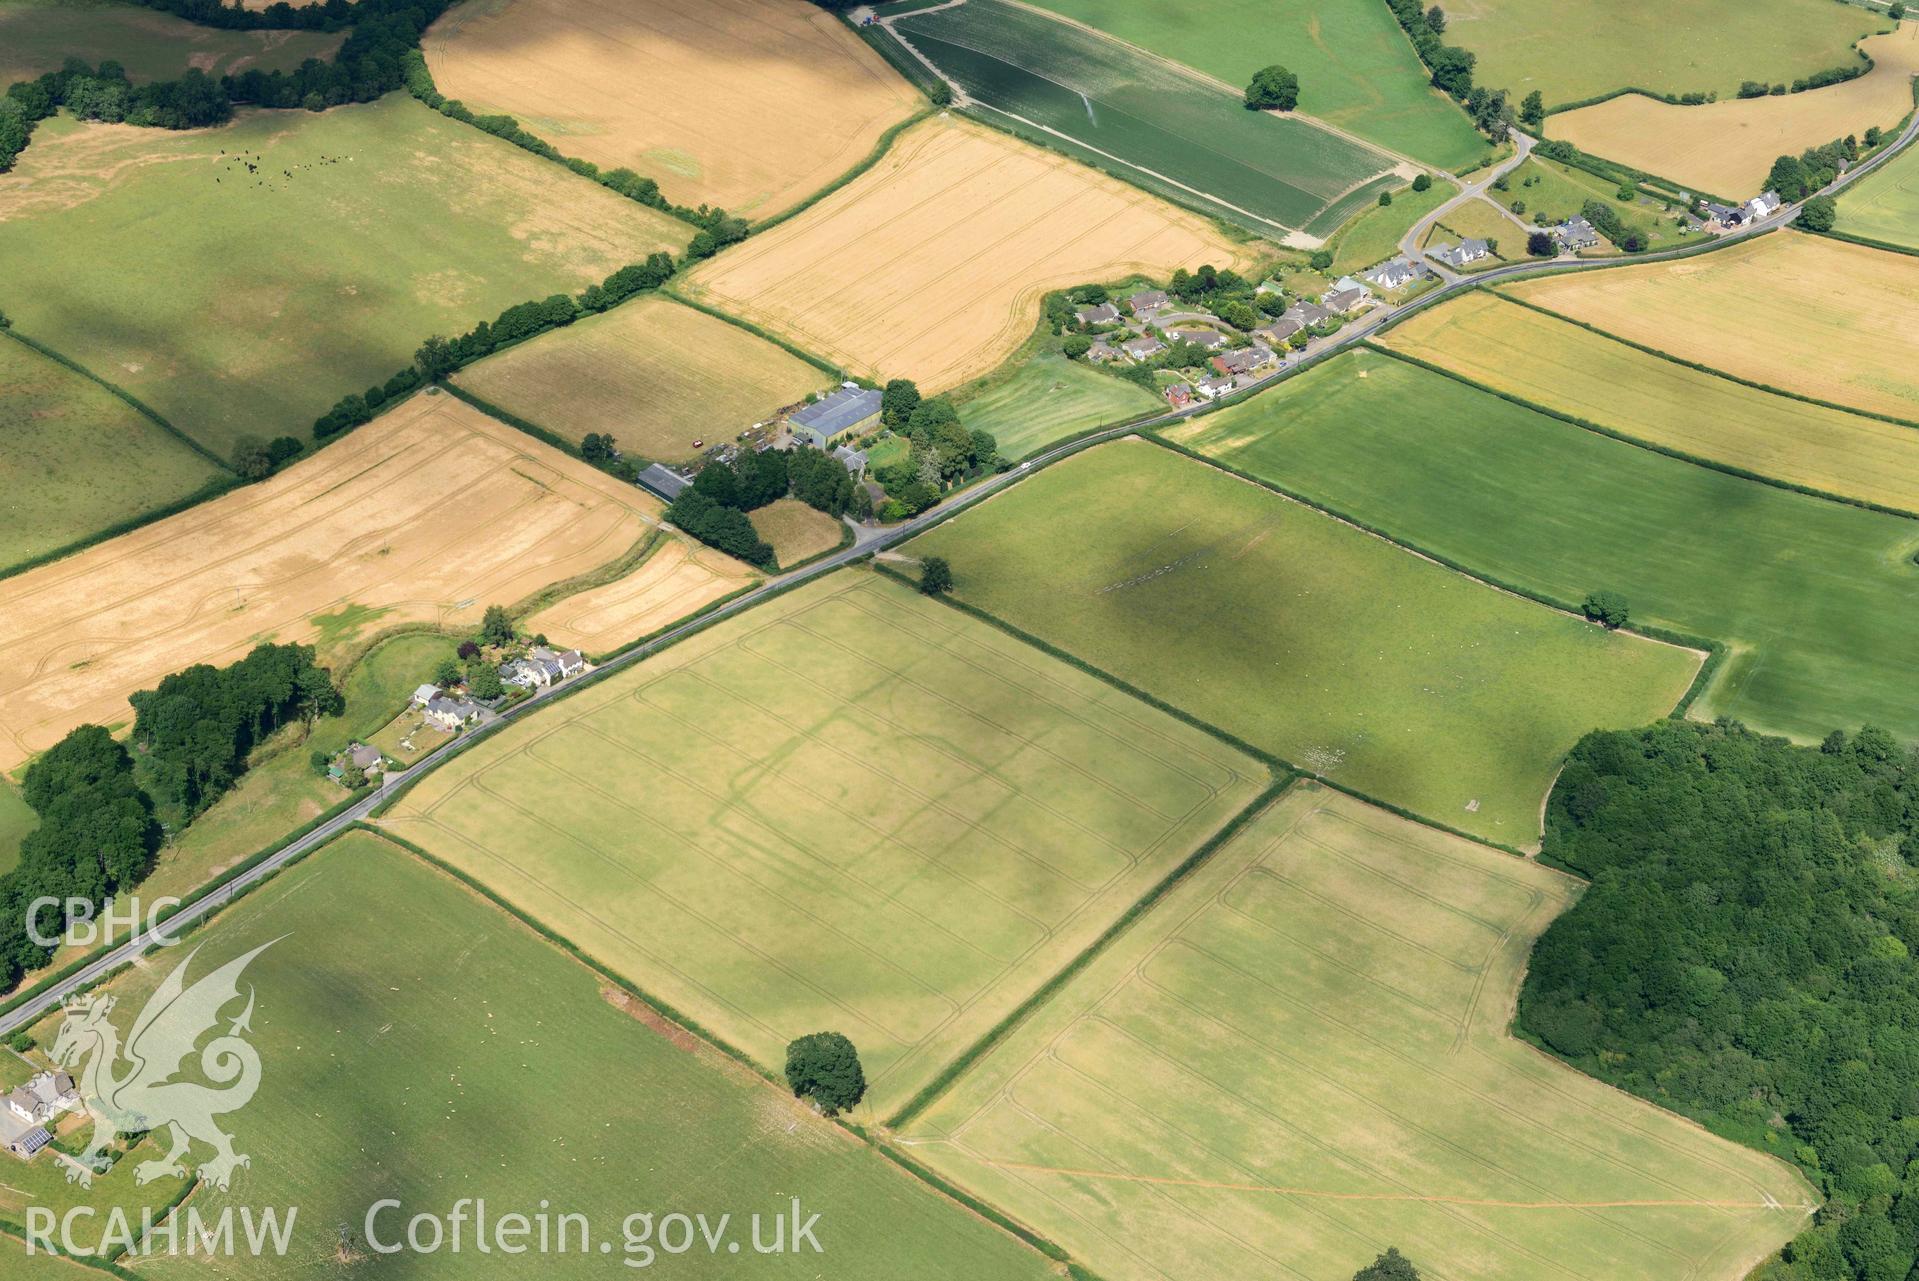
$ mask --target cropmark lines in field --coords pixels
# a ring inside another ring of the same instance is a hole
[[[1020,5],[993,0],[963,0],[962,4],[908,14],[892,26],[977,101],[1093,148],[1141,171],[1140,184],[1269,235],[1298,229],[1322,237],[1343,222],[1353,195],[1395,166],[1393,159],[1298,117],[1248,111],[1232,91],[1117,40]],[[1184,185],[1181,192],[1154,180],[1155,175]]]
[[[1575,1073],[1507,1036],[1511,1007],[1531,941],[1578,892],[1572,879],[1303,783],[1247,827],[980,1062],[901,1137],[916,1158],[1044,1233],[1112,1281],[1195,1281],[1255,1275],[1338,1281],[1396,1242],[1431,1276],[1487,1280],[1734,1281],[1806,1221],[1812,1193],[1787,1167]]]
[[[474,749],[410,790],[382,824],[447,861],[773,1071],[795,1035],[839,1029],[859,1046],[872,1089],[861,1112],[889,1113],[1065,964],[1261,790],[1268,772],[1255,759],[989,627],[881,578],[844,572],[721,625]]]

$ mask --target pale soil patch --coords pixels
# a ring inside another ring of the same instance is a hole
[[[634,572],[612,583],[571,596],[530,616],[523,625],[528,632],[545,632],[552,640],[596,655],[650,633],[754,581],[752,568],[715,550],[677,538],[661,544]]]
[[[1860,46],[1877,64],[1868,75],[1837,85],[1802,93],[1680,107],[1635,94],[1548,118],[1547,133],[1587,151],[1724,197],[1745,198],[1758,193],[1774,160],[1876,126],[1891,128],[1913,110],[1911,77],[1919,71],[1919,23],[1904,23],[1898,31],[1864,40]]]
[[[1073,283],[1139,274],[1161,278],[1179,266],[1249,267],[1253,251],[1229,242],[1204,220],[1080,164],[969,122],[942,116],[907,131],[875,168],[798,217],[710,261],[687,279],[694,296],[758,321],[847,367],[878,376],[914,378],[927,392],[950,387],[998,366],[1031,333],[1045,291]]]
[[[0,766],[12,766],[82,722],[125,722],[127,695],[193,663],[229,663],[263,640],[321,642],[323,661],[351,644],[363,625],[425,621],[451,626],[476,621],[489,603],[511,603],[548,585],[619,558],[660,512],[653,499],[450,398],[421,395],[281,475],[0,584],[0,612],[10,623],[0,642]]]
[[[735,213],[769,216],[826,185],[871,152],[882,132],[914,111],[919,95],[834,16],[801,0],[578,0],[499,0],[456,6],[434,24],[424,45],[439,90],[477,110],[513,113],[564,151],[609,167],[628,166],[656,179],[669,199],[685,204],[716,203]]]
[[[1742,378],[1869,411],[1919,420],[1919,364],[1914,361],[1913,334],[1919,331],[1919,259],[1794,232],[1779,232],[1717,252],[1675,262],[1551,277],[1514,286],[1512,294],[1634,341]]]
[[[1644,440],[1799,485],[1908,510],[1919,509],[1919,431],[1767,393],[1653,356],[1566,322],[1480,292],[1418,315],[1383,338],[1386,345],[1527,401]]]
[[[623,451],[654,460],[679,461],[698,457],[697,440],[709,445],[729,438],[828,383],[825,373],[776,346],[736,326],[660,296],[645,297],[512,348],[461,372],[456,381],[485,399],[576,440],[588,433],[612,434]]]
[[[760,537],[771,545],[780,566],[788,567],[838,546],[844,527],[840,521],[795,498],[784,498],[750,513],[750,522]]]

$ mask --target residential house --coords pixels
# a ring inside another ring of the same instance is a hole
[[[1782,205],[1781,199],[1776,192],[1767,191],[1747,202],[1743,207],[1748,221],[1755,222],[1765,219],[1778,211]]]
[[[8,1152],[22,1160],[28,1160],[52,1142],[52,1134],[43,1126],[23,1127],[18,1133],[7,1139],[5,1145]],[[6,1129],[12,1127],[0,1127]]]
[[[578,650],[558,652],[546,646],[535,646],[528,653],[528,659],[544,667],[554,680],[567,679],[579,674],[585,667],[583,656]]]
[[[442,693],[438,685],[424,684],[416,688],[412,696],[412,704],[417,707],[423,707],[433,699]]]
[[[1468,238],[1456,246],[1448,242],[1433,247],[1427,251],[1431,257],[1457,270],[1461,269],[1488,256],[1491,248],[1484,239]]]
[[[66,1072],[40,1072],[7,1095],[5,1102],[8,1113],[18,1121],[30,1125],[46,1125],[61,1113],[79,1107],[80,1099],[72,1079]]]
[[[1195,387],[1196,392],[1203,400],[1211,401],[1234,390],[1232,377],[1216,376],[1200,380]]]
[[[822,450],[829,450],[840,438],[864,433],[877,425],[882,399],[882,391],[846,384],[827,396],[794,412],[788,420],[793,435],[802,442]]]
[[[1336,318],[1336,314],[1317,304],[1302,301],[1293,303],[1283,314],[1283,319],[1291,321],[1302,329],[1308,329]]]
[[[834,457],[839,460],[851,475],[857,478],[863,475],[868,464],[868,458],[866,452],[843,445],[834,450]]]
[[[1212,358],[1210,364],[1221,375],[1235,377],[1248,374],[1255,378],[1277,366],[1278,358],[1273,351],[1263,345],[1256,344],[1251,346],[1227,352]]]
[[[503,664],[499,670],[503,683],[527,689],[543,688],[550,683],[550,679],[544,667],[524,659],[516,659]]]
[[[1193,402],[1193,389],[1189,384],[1182,382],[1173,385],[1165,389],[1165,396],[1169,404],[1175,409],[1185,408]]]
[[[1403,255],[1397,256],[1362,273],[1363,277],[1377,288],[1384,290],[1395,290],[1415,282],[1425,273],[1423,269]]]
[[[1127,301],[1130,308],[1134,315],[1143,317],[1166,307],[1169,301],[1168,295],[1163,290],[1145,290],[1134,293]]]
[[[1285,346],[1293,334],[1300,332],[1303,327],[1299,322],[1282,316],[1252,331],[1252,336],[1276,349]]]
[[[430,725],[447,732],[457,731],[477,718],[481,709],[478,705],[464,698],[452,698],[442,695],[434,698],[424,707],[424,718]]]
[[[1321,302],[1330,312],[1343,315],[1356,310],[1370,303],[1372,296],[1369,290],[1361,288],[1335,289],[1323,295]]]
[[[1710,201],[1701,201],[1699,207],[1700,212],[1710,226],[1716,226],[1722,229],[1729,229],[1742,225],[1747,220],[1743,207],[1728,206]]]
[[[1076,318],[1081,325],[1088,326],[1117,323],[1120,319],[1120,314],[1117,308],[1110,303],[1102,303],[1095,306],[1081,306],[1076,313]]]
[[[1172,330],[1168,336],[1176,343],[1193,343],[1209,351],[1224,347],[1227,341],[1224,335],[1216,330],[1206,329],[1189,329]]]
[[[1601,238],[1586,218],[1576,215],[1553,227],[1550,233],[1562,250],[1576,252],[1580,250],[1596,247],[1601,243]]]
[[[1087,359],[1093,364],[1104,364],[1122,360],[1125,356],[1120,347],[1103,339],[1095,339],[1087,353]]]
[[[1134,360],[1146,360],[1165,350],[1164,345],[1156,338],[1150,335],[1144,335],[1121,344],[1125,355]]]

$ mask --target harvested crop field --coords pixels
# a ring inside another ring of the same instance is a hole
[[[1919,331],[1919,259],[1825,238],[1786,231],[1676,262],[1575,273],[1510,286],[1512,295],[1627,339],[1750,381],[1863,410],[1919,421],[1919,362],[1915,362],[1912,334]]]
[[[604,654],[649,634],[757,581],[757,571],[737,560],[685,538],[675,538],[659,544],[635,570],[613,582],[574,594],[529,616],[525,628],[594,655]]]
[[[750,513],[750,523],[759,537],[773,547],[777,563],[785,569],[839,546],[847,528],[841,521],[795,498],[787,497]]]
[[[858,1139],[664,1020],[459,883],[376,835],[352,831],[247,895],[184,945],[143,960],[106,988],[119,1002],[112,1021],[124,1031],[173,967],[188,963],[188,983],[264,945],[242,979],[257,1001],[249,1040],[262,1062],[257,1096],[221,1122],[252,1160],[226,1193],[202,1182],[191,1203],[208,1224],[238,1207],[299,1206],[289,1251],[193,1257],[185,1273],[225,1281],[292,1281],[389,1269],[337,1264],[335,1224],[348,1223],[363,1251],[368,1212],[385,1197],[376,1226],[401,1241],[413,1213],[447,1216],[462,1197],[484,1201],[486,1232],[463,1220],[463,1248],[399,1254],[408,1281],[453,1281],[533,1275],[567,1281],[629,1275],[645,1259],[682,1278],[814,1276],[825,1260],[835,1281],[1048,1281],[1047,1262],[1013,1237],[927,1187]],[[717,1257],[665,1253],[666,1230],[644,1239],[628,1215],[670,1206],[703,1216],[723,1240]],[[801,1246],[729,1266],[724,1238],[751,1241],[748,1219],[759,1214],[767,1241],[797,1195],[821,1250]],[[494,1237],[516,1213],[552,1226],[557,1248],[538,1251],[534,1235]],[[583,1248],[580,1227],[559,1228],[569,1215],[585,1219],[592,1244]],[[156,1275],[181,1274],[159,1245]],[[502,1260],[502,1240],[529,1258]],[[476,1238],[494,1247],[477,1262]]]
[[[292,71],[308,58],[330,61],[345,38],[344,33],[282,30],[240,31],[209,27],[136,5],[90,0],[0,0],[0,87],[60,70],[67,57],[78,57],[92,66],[104,61],[118,61],[135,83],[174,78],[194,67],[215,78],[253,71]]]
[[[1919,510],[1919,430],[1769,393],[1657,357],[1602,335],[1481,291],[1418,315],[1382,337],[1386,345],[1523,400],[1652,444],[1801,486],[1911,512]]]
[[[712,628],[478,745],[404,794],[382,824],[470,876],[608,966],[777,1072],[792,1036],[832,1027],[855,1041],[871,1088],[859,1115],[880,1117],[897,1107],[1058,970],[1265,787],[1265,767],[1205,734],[910,588],[868,573],[844,571]]]
[[[1720,641],[1729,652],[1689,710],[1696,718],[1734,717],[1758,730],[1815,742],[1834,729],[1877,723],[1903,739],[1919,738],[1919,685],[1912,680],[1913,635],[1919,635],[1919,522],[1779,489],[1605,437],[1384,355],[1346,354],[1230,410],[1193,421],[1174,433],[1181,442],[1489,577],[1574,605],[1595,589],[1625,594],[1634,622]]]
[[[1838,215],[1834,230],[1919,253],[1919,149],[1909,148],[1848,189],[1837,201]]]
[[[457,334],[517,303],[580,288],[657,250],[682,251],[693,229],[396,93],[374,103],[336,107],[322,113],[247,111],[221,129],[178,131],[46,120],[0,189],[0,272],[8,315],[24,331],[131,392],[222,458],[241,435],[306,437],[314,420],[343,396],[389,378],[431,333]]]
[[[1065,1247],[1090,1272],[1119,1281],[1209,1281],[1236,1276],[1342,1281],[1396,1243],[1426,1276],[1495,1281],[1569,1279],[1735,1281],[1807,1223],[1816,1196],[1791,1168],[1581,1075],[1512,1038],[1506,1028],[1531,942],[1577,895],[1577,881],[1304,783],[1246,828],[957,1082],[950,1094],[902,1130],[917,1159]]]
[[[1919,70],[1919,22],[1906,22],[1898,31],[1868,39],[1860,46],[1877,64],[1869,74],[1843,83],[1796,94],[1720,101],[1698,106],[1675,106],[1634,93],[1548,118],[1547,131],[1552,138],[1569,141],[1585,151],[1727,199],[1744,199],[1759,194],[1774,159],[1877,126],[1889,130],[1914,109],[1912,78]]]
[[[0,646],[0,768],[10,768],[83,722],[114,724],[128,720],[127,696],[190,664],[229,662],[265,639],[318,643],[324,662],[374,632],[404,622],[473,623],[490,603],[511,604],[548,585],[617,559],[646,534],[660,508],[649,496],[447,397],[422,394],[275,477],[0,583],[0,612],[11,624]]]
[[[564,152],[610,168],[626,166],[656,180],[669,200],[690,206],[706,203],[757,218],[774,214],[829,184],[869,154],[887,128],[909,117],[924,100],[833,15],[804,0],[711,0],[692,6],[677,0],[488,0],[456,6],[434,24],[423,43],[438,90],[478,111],[509,113]]]
[[[1232,244],[1206,221],[1085,166],[967,121],[941,116],[903,133],[876,167],[800,215],[700,266],[684,282],[692,297],[758,322],[844,367],[884,378],[909,377],[929,392],[950,387],[998,366],[1033,331],[1045,291],[1067,285],[1139,274],[1163,279],[1179,266],[1248,267],[1255,257],[1252,247]]]
[[[455,381],[488,401],[576,442],[589,433],[611,434],[624,452],[657,461],[685,461],[701,456],[696,440],[713,446],[831,382],[826,373],[744,329],[654,294],[520,344],[460,372]]]
[[[214,463],[92,381],[21,343],[0,336],[0,475],[5,478],[6,502],[0,505],[0,569],[12,566],[87,538],[138,515],[185,499],[227,474]]]
[[[1540,805],[1563,756],[1584,732],[1598,726],[1634,726],[1656,718],[1677,703],[1700,664],[1693,652],[1614,632],[1488,587],[1258,486],[1157,445],[1131,439],[1077,454],[909,542],[909,553],[947,557],[958,597],[1262,749],[1349,787],[1462,829],[1520,847],[1538,840]]]

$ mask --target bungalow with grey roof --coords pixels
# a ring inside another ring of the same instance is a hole
[[[1264,341],[1271,346],[1277,348],[1286,344],[1293,334],[1300,332],[1303,327],[1298,321],[1281,316],[1252,331],[1253,337]]]
[[[1394,290],[1409,285],[1425,274],[1419,266],[1403,255],[1397,256],[1362,273],[1363,277],[1379,289]]]
[[[1288,308],[1283,315],[1283,319],[1291,320],[1302,329],[1310,328],[1335,318],[1335,314],[1320,305],[1303,301],[1296,302]]]
[[[1110,303],[1103,303],[1093,306],[1081,306],[1075,314],[1079,323],[1086,326],[1117,323],[1120,319],[1120,312]]]
[[[1550,233],[1562,249],[1573,251],[1595,247],[1600,244],[1600,237],[1587,219],[1575,214],[1553,228]]]
[[[1486,240],[1474,238],[1468,238],[1455,246],[1448,242],[1427,250],[1430,256],[1456,269],[1461,269],[1488,256],[1491,248]]]
[[[1161,309],[1168,305],[1168,295],[1162,290],[1143,290],[1135,293],[1129,297],[1127,301],[1130,308],[1136,315]]]
[[[827,450],[841,437],[862,432],[877,424],[883,393],[877,389],[854,386],[844,386],[816,402],[793,412],[788,421],[794,436],[818,449]]]
[[[1256,377],[1263,371],[1269,370],[1278,364],[1278,358],[1272,350],[1262,345],[1255,345],[1231,351],[1212,357],[1209,363],[1219,374],[1228,376],[1251,375]]]
[[[1187,328],[1171,331],[1170,336],[1173,341],[1183,343],[1194,343],[1209,351],[1223,347],[1227,341],[1224,335],[1216,330]]]
[[[1331,290],[1322,297],[1322,304],[1330,311],[1337,314],[1346,314],[1370,303],[1372,296],[1370,291],[1360,288]]]
[[[1164,350],[1164,345],[1156,338],[1150,335],[1144,335],[1122,343],[1122,349],[1127,356],[1135,360],[1148,359]]]
[[[1093,364],[1104,364],[1123,359],[1125,355],[1118,346],[1103,339],[1095,339],[1087,352],[1087,359]]]

